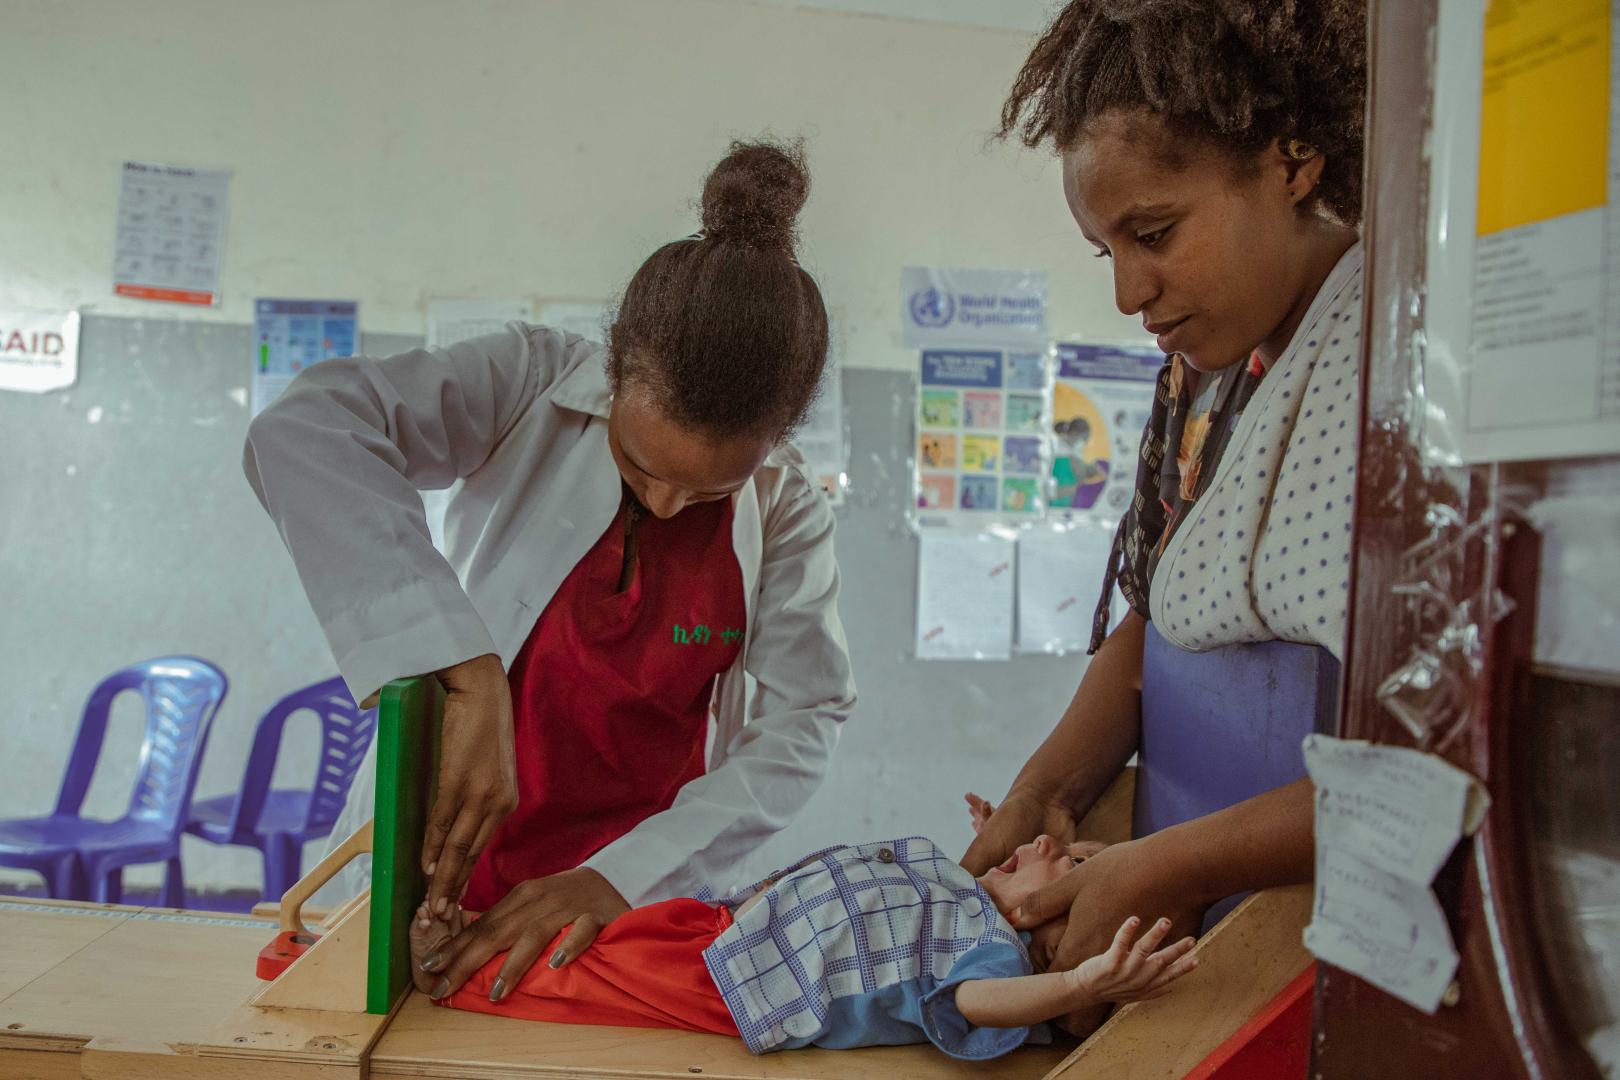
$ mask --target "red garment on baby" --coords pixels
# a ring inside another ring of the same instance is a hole
[[[519,805],[495,832],[470,876],[464,907],[487,912],[519,882],[572,869],[647,818],[670,807],[683,784],[704,773],[712,687],[740,652],[747,615],[740,567],[733,547],[731,498],[693,504],[666,521],[641,511],[633,576],[624,591],[618,589],[624,559],[625,509],[557,589],[510,668]]]
[[[598,1025],[670,1028],[739,1036],[738,1029],[707,969],[701,953],[733,922],[730,909],[683,897],[634,909],[611,922],[583,954],[561,969],[551,969],[546,962],[565,936],[566,929],[553,939],[518,985],[499,1003],[490,1002],[488,995],[507,955],[503,953],[490,960],[456,992],[438,1003],[461,1009],[542,1021]]]

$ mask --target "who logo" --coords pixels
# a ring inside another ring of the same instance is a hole
[[[930,328],[940,328],[949,325],[954,318],[956,306],[955,297],[949,292],[932,286],[912,294],[908,303],[908,309],[913,322],[920,326]]]

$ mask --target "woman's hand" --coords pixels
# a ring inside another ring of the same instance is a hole
[[[1107,846],[1054,883],[1032,894],[1009,918],[1017,929],[1034,929],[1057,919],[1068,919],[1050,957],[1045,959],[1045,970],[1069,970],[1109,950],[1119,928],[1138,911],[1164,912],[1170,920],[1165,932],[1178,938],[1196,933],[1204,911],[1197,901],[1188,899],[1190,888],[1165,870],[1164,859],[1156,859],[1152,848],[1144,846],[1151,838]],[[1036,933],[1035,949],[1041,950],[1052,932]]]
[[[1170,983],[1193,970],[1197,964],[1197,957],[1191,954],[1196,940],[1189,935],[1164,948],[1160,947],[1171,930],[1171,919],[1162,918],[1137,940],[1141,920],[1132,916],[1121,925],[1107,951],[1093,956],[1074,968],[1064,970],[1063,974],[1080,1007],[1085,1008],[1102,1002],[1123,1003],[1154,998],[1169,992]]]
[[[560,967],[583,953],[603,927],[630,908],[623,898],[596,870],[579,868],[521,883],[487,912],[420,964],[422,970],[440,975],[429,993],[436,1000],[456,991],[497,953],[508,952],[491,993],[491,1001],[500,1001],[523,978],[545,947],[565,926],[572,927],[548,961],[552,968]]]
[[[488,653],[437,673],[446,690],[437,795],[429,814],[420,864],[430,879],[426,902],[430,911],[443,918],[461,895],[478,857],[499,825],[517,805],[513,721],[509,682],[497,656]]]
[[[1045,832],[1060,844],[1068,844],[1074,839],[1075,823],[1069,808],[1030,792],[1014,789],[998,808],[972,793],[966,795],[977,836],[960,862],[975,878],[1006,861],[1017,847]]]

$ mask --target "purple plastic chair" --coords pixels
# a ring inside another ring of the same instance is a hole
[[[1306,776],[1302,740],[1312,732],[1334,733],[1337,715],[1340,665],[1328,651],[1316,646],[1278,641],[1224,647],[1200,653],[1186,652],[1164,639],[1150,621],[1144,648],[1141,741],[1133,815],[1133,835],[1139,837],[1222,809]],[[1206,931],[1243,898],[1236,895],[1213,906],[1203,924]]]
[[[122,870],[126,865],[159,862],[167,865],[159,904],[170,907],[183,906],[184,883],[180,859],[180,841],[209,729],[229,686],[224,673],[212,663],[195,657],[169,656],[141,662],[115,672],[96,686],[85,707],[54,812],[47,817],[0,820],[0,865],[30,869],[43,875],[52,898],[117,903],[122,898]],[[112,701],[124,691],[138,692],[145,701],[146,725],[138,771],[130,804],[124,816],[111,822],[79,816],[103,745]]]
[[[303,843],[329,834],[342,807],[357,770],[373,737],[376,712],[359,710],[341,678],[333,678],[293,692],[274,703],[259,722],[239,793],[195,801],[184,831],[209,842],[252,847],[261,851],[264,867],[264,899],[278,899],[300,878]],[[301,710],[312,710],[321,720],[322,746],[312,789],[270,789],[286,720]]]

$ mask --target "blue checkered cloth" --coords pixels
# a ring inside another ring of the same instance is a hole
[[[830,1048],[932,1042],[953,1057],[978,1061],[1005,1054],[1036,1035],[1038,1042],[1048,1037],[1043,1028],[975,1028],[955,1008],[955,986],[968,979],[1003,978],[1033,973],[1026,947],[973,877],[926,839],[915,838],[823,849],[782,872],[719,900],[734,908],[763,887],[767,895],[746,911],[704,951],[705,962],[749,1049],[755,1053],[814,1045]]]

